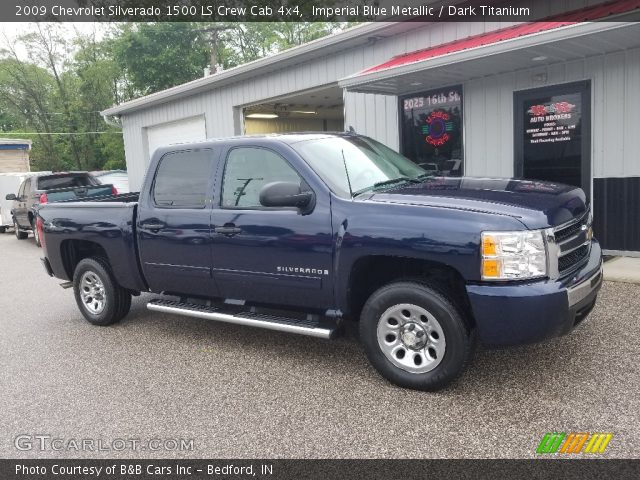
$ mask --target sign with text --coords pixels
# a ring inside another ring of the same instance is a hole
[[[430,172],[438,175],[461,176],[463,169],[462,160],[463,156],[462,147],[462,86],[454,86],[404,97],[400,98],[401,116],[401,128],[402,150],[403,154]]]
[[[588,85],[581,82],[574,84],[565,84],[515,93],[516,120],[515,143],[516,149],[516,173],[526,179],[544,180],[578,186],[588,189],[589,183],[588,179],[589,111]]]

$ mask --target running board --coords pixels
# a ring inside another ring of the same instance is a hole
[[[306,320],[256,313],[248,311],[237,312],[227,311],[223,308],[159,299],[154,299],[146,305],[149,310],[175,314],[210,320],[219,321],[241,325],[299,334],[320,338],[329,339],[334,338],[337,332],[337,326],[332,324],[315,320]]]

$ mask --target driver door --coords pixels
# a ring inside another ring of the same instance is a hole
[[[222,181],[222,190],[219,205],[212,211],[213,275],[224,297],[253,302],[314,308],[325,308],[332,303],[332,229],[328,199],[317,194],[315,209],[304,216],[296,207],[262,207],[259,200],[259,193],[263,186],[271,182],[283,181],[300,183],[302,190],[310,190],[304,180],[282,154],[270,149],[256,146],[243,146],[230,149],[227,153]]]

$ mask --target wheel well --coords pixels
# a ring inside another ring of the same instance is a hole
[[[368,256],[358,260],[352,268],[349,280],[349,305],[350,317],[357,320],[366,301],[375,291],[383,286],[396,281],[415,281],[425,283],[446,295],[459,307],[469,326],[473,326],[475,323],[466,290],[464,280],[458,271],[451,267],[441,263],[418,259],[401,257],[381,256]]]
[[[84,258],[99,257],[106,259],[108,262],[108,257],[103,247],[94,242],[79,240],[64,240],[60,246],[61,256],[65,270],[69,279],[72,279],[77,264]]]

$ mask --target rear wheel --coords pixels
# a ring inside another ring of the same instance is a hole
[[[39,234],[36,223],[36,218],[32,219],[31,224],[35,242],[38,247],[41,247],[41,244]]]
[[[0,226],[0,234],[4,234],[6,231],[6,227],[4,226]]]
[[[446,387],[460,375],[469,362],[475,343],[474,331],[467,326],[460,311],[446,295],[426,285],[412,282],[397,282],[381,288],[372,294],[363,309],[360,322],[360,336],[366,353],[371,363],[386,379],[402,387],[420,390],[433,391]]]
[[[76,301],[84,317],[92,324],[102,326],[110,325],[119,321],[128,313],[131,305],[131,294],[125,289],[118,285],[114,278],[109,265],[107,261],[101,258],[86,258],[79,262],[74,272],[73,283]]]
[[[13,219],[14,231],[17,239],[19,240],[23,240],[28,238],[28,233],[21,230],[20,229],[16,219]]]

